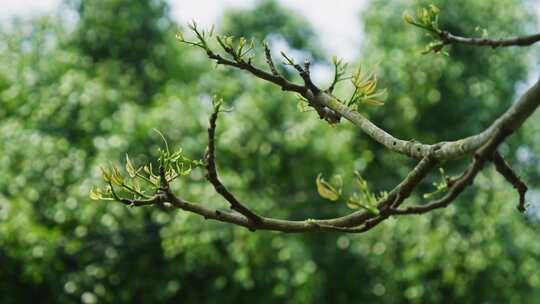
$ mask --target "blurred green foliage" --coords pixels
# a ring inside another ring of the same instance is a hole
[[[492,302],[521,303],[540,297],[540,245],[537,225],[532,216],[524,217],[514,210],[518,195],[489,168],[478,179],[475,186],[446,210],[418,217],[391,220],[365,235],[318,234],[296,235],[250,231],[180,212],[167,212],[157,208],[128,208],[117,203],[89,201],[90,186],[99,182],[99,165],[122,162],[127,151],[136,164],[154,160],[161,142],[151,129],[160,129],[174,148],[181,146],[189,157],[199,158],[205,150],[207,116],[211,109],[211,96],[218,93],[234,111],[223,115],[219,120],[217,160],[224,182],[248,205],[264,215],[294,219],[334,216],[348,212],[346,205],[329,203],[318,197],[315,182],[317,175],[343,174],[345,186],[353,184],[353,171],[358,169],[377,191],[393,186],[413,165],[403,157],[384,151],[347,122],[333,128],[316,118],[315,112],[300,113],[296,108],[296,98],[241,72],[215,67],[198,50],[180,46],[174,38],[177,27],[169,18],[167,4],[159,0],[82,0],[69,2],[79,19],[72,29],[51,16],[14,24],[0,31],[0,97],[0,302],[87,303],[217,303],[240,302],[281,303],[353,303]],[[482,130],[511,103],[533,65],[532,50],[514,48],[491,50],[457,46],[449,49],[450,57],[419,54],[429,37],[402,21],[402,13],[427,2],[371,0],[362,17],[366,33],[361,63],[377,63],[381,84],[390,90],[384,106],[367,110],[371,118],[398,136],[428,141],[455,139]],[[534,23],[526,1],[510,0],[448,1],[434,1],[441,9],[441,28],[460,34],[475,35],[478,24],[495,36],[516,35],[532,30]],[[221,29],[224,34],[269,39],[276,36],[291,47],[323,58],[314,31],[306,21],[272,1],[261,1],[254,9],[225,12]],[[538,132],[523,131],[502,147],[502,152],[524,172],[526,181],[538,177]],[[227,206],[205,182],[201,171],[195,171],[189,179],[175,182],[175,192],[185,198],[222,209]],[[525,127],[538,131],[538,114]],[[422,201],[421,192],[412,201]],[[452,174],[459,165],[447,168]]]

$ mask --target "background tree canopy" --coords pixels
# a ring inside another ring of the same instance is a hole
[[[203,155],[211,96],[218,93],[234,111],[223,115],[219,125],[218,164],[225,183],[257,211],[291,219],[342,215],[347,207],[325,201],[316,194],[316,175],[339,173],[350,181],[354,167],[379,191],[397,182],[412,164],[405,158],[386,152],[348,123],[331,128],[312,112],[298,112],[295,97],[247,75],[212,65],[200,52],[180,45],[174,38],[179,26],[170,18],[167,3],[161,0],[80,0],[67,2],[78,17],[73,25],[48,15],[26,22],[16,22],[0,30],[0,234],[0,303],[27,303],[39,299],[44,303],[235,303],[339,303],[482,302],[523,303],[540,298],[540,228],[534,209],[525,215],[515,212],[515,193],[493,169],[483,171],[476,184],[447,209],[419,217],[389,221],[365,235],[316,234],[298,235],[258,232],[204,220],[195,215],[152,208],[133,208],[88,200],[89,188],[99,180],[99,165],[124,160],[126,150],[139,163],[154,158],[161,143],[153,128],[163,131],[171,145],[181,145],[188,155]],[[370,117],[403,138],[417,138],[425,141],[450,140],[480,131],[511,104],[532,72],[537,74],[536,49],[477,49],[454,46],[449,49],[450,56],[419,54],[427,38],[403,24],[402,13],[426,2],[370,0],[361,18],[367,36],[358,62],[375,64],[389,93],[385,106],[369,110]],[[224,12],[219,32],[274,41],[322,64],[326,58],[316,34],[307,21],[274,1],[264,0],[252,9]],[[528,1],[522,0],[435,1],[446,13],[440,22],[457,34],[474,34],[478,25],[498,37],[526,34],[537,26]],[[513,162],[532,188],[528,201],[537,202],[540,156],[539,117],[537,113],[500,151]],[[205,182],[200,171],[174,186],[186,198],[227,207]],[[447,171],[459,170],[459,166],[446,167]]]

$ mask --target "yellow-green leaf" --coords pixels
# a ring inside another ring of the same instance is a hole
[[[154,175],[153,172],[152,164],[150,163],[146,165],[143,168],[144,171],[150,176]]]
[[[316,182],[318,192],[320,196],[331,201],[335,201],[339,199],[341,193],[331,185],[323,179],[322,178],[321,174],[320,173],[317,177]]]
[[[131,178],[135,177],[137,172],[136,171],[131,161],[130,160],[128,155],[126,153],[126,162],[125,167],[126,171]]]
[[[225,39],[225,44],[230,47],[232,47],[234,37],[233,39],[233,36],[226,36]]]
[[[102,195],[101,191],[97,188],[96,187],[92,187],[92,188],[89,195],[91,200],[100,200],[102,199]]]
[[[403,20],[408,23],[410,24],[414,24],[414,19],[410,14],[406,13],[403,16]]]
[[[186,176],[190,174],[192,170],[192,166],[189,164],[186,165],[182,163],[182,164],[179,165],[177,162],[176,166],[176,170],[178,174],[182,176]],[[186,167],[188,168],[185,168]]]
[[[111,174],[108,170],[103,167],[100,167],[102,173],[102,177],[105,182],[110,182],[111,178]]]
[[[356,209],[360,208],[360,199],[356,193],[354,193],[347,201],[347,206],[351,209]]]
[[[362,99],[362,102],[367,104],[369,105],[376,106],[380,106],[384,105],[384,102],[376,99],[370,98],[364,98],[366,99]]]
[[[113,172],[111,175],[111,179],[110,179],[112,183],[117,185],[119,186],[123,185],[124,181],[122,176],[118,168],[119,167],[113,166]]]
[[[149,177],[150,182],[154,185],[156,186],[159,185],[159,180],[157,176],[151,175]]]
[[[357,176],[357,184],[360,190],[363,191],[367,190],[368,189],[368,185],[366,180],[362,177],[358,171],[355,171],[355,175]]]

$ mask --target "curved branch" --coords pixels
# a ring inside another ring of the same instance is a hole
[[[393,214],[399,215],[414,214],[422,214],[436,209],[448,207],[465,189],[467,187],[472,184],[477,175],[483,167],[486,161],[491,160],[493,155],[497,153],[496,150],[497,146],[507,137],[512,133],[507,130],[502,128],[499,128],[484,146],[475,153],[473,161],[462,175],[454,181],[448,193],[440,199],[424,205],[412,206],[405,209],[395,209],[390,212]]]
[[[464,191],[466,187],[472,184],[475,178],[486,162],[492,159],[497,147],[505,138],[511,134],[510,129],[498,128],[488,142],[475,153],[474,160],[466,171],[458,178],[453,181],[450,191],[442,198],[425,205],[413,206],[403,209],[398,208],[410,195],[414,189],[437,163],[436,159],[429,155],[423,158],[401,183],[396,186],[377,206],[380,212],[378,215],[368,212],[359,211],[342,217],[327,219],[311,219],[299,221],[268,218],[255,215],[256,221],[249,216],[214,210],[184,200],[175,196],[167,186],[153,198],[144,200],[119,200],[124,204],[134,206],[141,206],[169,202],[173,207],[201,215],[206,218],[234,224],[253,230],[271,230],[291,233],[325,231],[336,231],[352,233],[362,233],[370,230],[388,218],[393,215],[406,215],[426,213],[433,210],[446,207],[450,204]],[[240,202],[236,201],[239,205],[243,206]],[[216,129],[212,126],[208,129]]]
[[[534,111],[540,102],[540,82],[537,82],[527,93],[485,131],[476,136],[486,137],[485,143],[476,151],[474,160],[466,172],[454,181],[449,193],[444,197],[429,204],[401,209],[397,208],[410,194],[415,187],[425,178],[431,168],[435,165],[445,146],[453,143],[426,145],[426,155],[401,183],[393,189],[385,199],[378,203],[377,207],[380,211],[379,216],[369,212],[358,211],[342,217],[329,219],[294,221],[269,218],[254,215],[253,218],[259,217],[256,222],[247,216],[210,209],[185,201],[173,195],[168,188],[162,189],[165,193],[158,193],[155,198],[144,200],[119,200],[125,204],[134,206],[151,205],[157,203],[169,202],[175,207],[198,214],[207,218],[235,224],[253,230],[261,229],[286,232],[339,231],[354,233],[361,233],[371,229],[392,215],[422,214],[432,210],[448,206],[466,187],[470,185],[487,160],[491,158],[496,148],[504,139],[515,131]],[[336,112],[339,112],[340,107],[336,107]],[[356,113],[349,110],[347,113]]]
[[[389,193],[387,198],[379,203],[377,207],[380,211],[380,213],[377,217],[365,218],[365,213],[357,212],[352,214],[342,219],[345,225],[349,225],[350,223],[354,223],[360,219],[364,222],[363,226],[358,228],[357,232],[365,232],[372,229],[390,216],[393,210],[409,197],[414,189],[427,175],[430,171],[438,162],[433,157],[429,156],[424,158],[418,163],[414,169],[410,171],[406,178]]]
[[[388,196],[380,201],[377,207],[382,212],[378,215],[365,211],[357,211],[346,216],[328,219],[286,220],[263,217],[255,215],[256,220],[243,213],[239,214],[211,209],[195,203],[189,202],[173,194],[169,187],[164,187],[152,198],[143,200],[129,199],[120,199],[117,201],[130,206],[144,206],[168,203],[172,207],[200,215],[205,218],[233,224],[247,228],[252,231],[259,230],[268,230],[292,233],[326,231],[334,231],[352,233],[360,233],[365,232],[371,229],[381,222],[389,217],[391,208],[396,201],[405,199],[410,195],[412,191],[424,178],[437,162],[433,158],[427,157],[418,163],[416,167],[408,174],[406,178],[391,191]],[[237,208],[232,208],[239,212]]]
[[[455,183],[451,188],[451,190],[442,198],[427,204],[423,205],[414,206],[408,207],[404,209],[395,209],[390,212],[393,214],[398,215],[417,214],[421,214],[426,213],[435,209],[444,208],[448,206],[464,191],[467,186],[471,185],[477,174],[482,168],[484,161],[477,158],[475,158],[473,162],[469,167]]]
[[[527,92],[490,126],[482,132],[456,141],[445,141],[433,144],[425,144],[420,142],[403,140],[395,137],[379,127],[357,111],[348,107],[333,95],[320,89],[313,89],[314,85],[309,78],[309,73],[301,73],[306,85],[302,86],[290,82],[281,76],[269,73],[256,67],[240,58],[235,58],[234,61],[226,59],[207,48],[208,57],[217,61],[217,63],[248,71],[257,77],[280,86],[282,90],[297,92],[309,101],[310,105],[314,107],[321,117],[331,123],[337,123],[342,116],[357,126],[374,140],[391,150],[417,159],[421,159],[429,155],[434,151],[433,157],[439,160],[457,159],[471,154],[485,144],[499,128],[505,128],[512,134],[536,109],[540,104],[540,79]]]
[[[216,123],[220,109],[220,104],[214,106],[214,111],[211,115],[209,120],[208,135],[208,148],[204,158],[206,163],[205,166],[207,171],[206,178],[213,186],[216,192],[218,193],[229,202],[232,209],[237,211],[253,222],[256,223],[260,222],[261,218],[248,208],[238,201],[238,199],[223,185],[218,176],[215,161],[215,137]]]
[[[507,172],[508,168],[495,152],[498,145],[518,128],[533,114],[540,104],[540,79],[525,94],[483,132],[457,141],[426,144],[397,139],[377,126],[363,115],[347,106],[327,91],[319,90],[311,80],[308,62],[302,67],[283,55],[297,70],[304,81],[303,87],[290,82],[278,73],[271,57],[269,49],[265,46],[266,59],[271,71],[267,72],[252,65],[250,60],[244,60],[243,55],[220,41],[223,48],[233,59],[227,59],[209,49],[203,36],[193,27],[201,42],[199,44],[188,42],[205,49],[209,58],[221,64],[248,71],[257,77],[278,85],[284,90],[299,93],[316,109],[320,116],[330,123],[337,123],[342,116],[357,126],[369,136],[392,151],[404,154],[421,160],[405,179],[376,204],[379,212],[357,211],[345,216],[328,219],[284,220],[264,217],[256,214],[239,201],[221,182],[218,177],[215,162],[215,131],[220,105],[215,103],[208,130],[208,149],[205,155],[205,163],[208,181],[214,186],[215,190],[229,202],[232,209],[240,213],[226,212],[212,209],[186,201],[172,193],[168,185],[164,168],[160,166],[160,176],[161,184],[154,197],[145,199],[124,199],[117,196],[111,186],[112,194],[117,201],[130,206],[158,205],[163,206],[166,202],[170,206],[200,215],[206,218],[234,224],[253,230],[261,229],[287,232],[338,231],[354,233],[361,233],[369,230],[393,215],[419,214],[448,206],[472,183],[486,161],[494,161],[499,171],[516,186],[515,176]],[[427,204],[400,209],[400,206],[440,160],[460,158],[473,153],[474,158],[471,164],[463,174],[449,183],[450,191],[442,198]],[[528,42],[533,43],[540,39],[526,37],[503,42],[499,41],[497,46],[506,45],[524,45]],[[446,39],[458,42],[469,40],[448,34]],[[521,200],[524,201],[524,192],[520,183],[519,188]],[[487,41],[475,43],[489,45]]]
[[[440,37],[441,41],[445,44],[459,44],[475,46],[488,46],[494,48],[500,47],[517,46],[523,47],[532,45],[540,41],[540,34],[536,34],[525,36],[515,37],[503,39],[474,38],[464,37],[456,35],[446,31],[440,32]]]
[[[293,83],[287,80],[283,77],[279,75],[275,75],[258,68],[251,64],[251,62],[247,62],[242,59],[235,61],[227,59],[216,53],[208,49],[206,53],[209,58],[215,60],[219,64],[230,66],[243,70],[245,70],[251,73],[255,76],[261,79],[268,81],[277,85],[284,91],[290,91],[302,94],[305,90],[305,87]]]
[[[173,194],[167,184],[153,198],[141,200],[117,199],[121,203],[132,206],[139,206],[159,204],[169,202],[173,207],[197,214],[209,219],[230,223],[253,230],[271,230],[291,233],[325,231],[336,231],[352,233],[362,233],[370,230],[388,218],[393,215],[402,215],[421,214],[450,205],[467,187],[472,184],[479,171],[483,168],[485,162],[497,157],[496,148],[503,140],[513,132],[512,128],[520,124],[520,115],[514,114],[516,118],[496,129],[486,144],[476,151],[474,159],[468,169],[458,178],[453,181],[450,191],[442,198],[425,205],[413,206],[403,209],[398,208],[410,195],[416,186],[422,181],[438,161],[432,156],[438,151],[433,149],[430,154],[422,159],[403,181],[394,188],[377,206],[380,212],[378,215],[368,212],[358,211],[343,217],[328,219],[311,219],[299,221],[268,218],[257,215],[245,207],[225,188],[217,178],[214,160],[214,148],[215,124],[219,110],[217,106],[210,119],[209,136],[209,150],[206,157],[207,161],[207,170],[216,178],[208,177],[218,192],[230,202],[233,209],[242,214],[237,214],[210,209],[184,200]]]
[[[460,140],[447,142],[441,142],[429,145],[417,142],[403,140],[396,138],[377,126],[363,115],[356,111],[352,110],[328,93],[322,92],[316,96],[311,95],[308,97],[317,99],[320,103],[333,110],[357,126],[373,139],[386,147],[390,150],[416,158],[420,158],[425,157],[434,151],[433,157],[439,160],[455,159],[463,157],[472,153],[487,143],[489,139],[493,137],[498,130],[503,129],[510,134],[520,127],[525,120],[533,114],[540,104],[540,78],[524,95],[486,129],[480,133]]]

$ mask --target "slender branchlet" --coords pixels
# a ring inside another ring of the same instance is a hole
[[[496,169],[517,191],[519,195],[519,201],[517,209],[521,212],[526,212],[526,207],[525,196],[528,189],[527,185],[523,182],[510,166],[498,152],[494,152],[492,160]]]
[[[430,52],[448,54],[442,51],[446,45],[457,44],[473,46],[486,46],[494,48],[500,47],[521,46],[519,47],[529,46],[540,41],[540,34],[537,34],[507,38],[497,39],[487,38],[487,30],[483,30],[483,37],[465,37],[453,34],[451,32],[439,29],[439,15],[441,11],[439,8],[432,4],[427,8],[422,8],[418,10],[416,18],[408,13],[404,13],[404,21],[408,23],[424,30],[435,39],[427,45],[423,52],[425,54]]]

